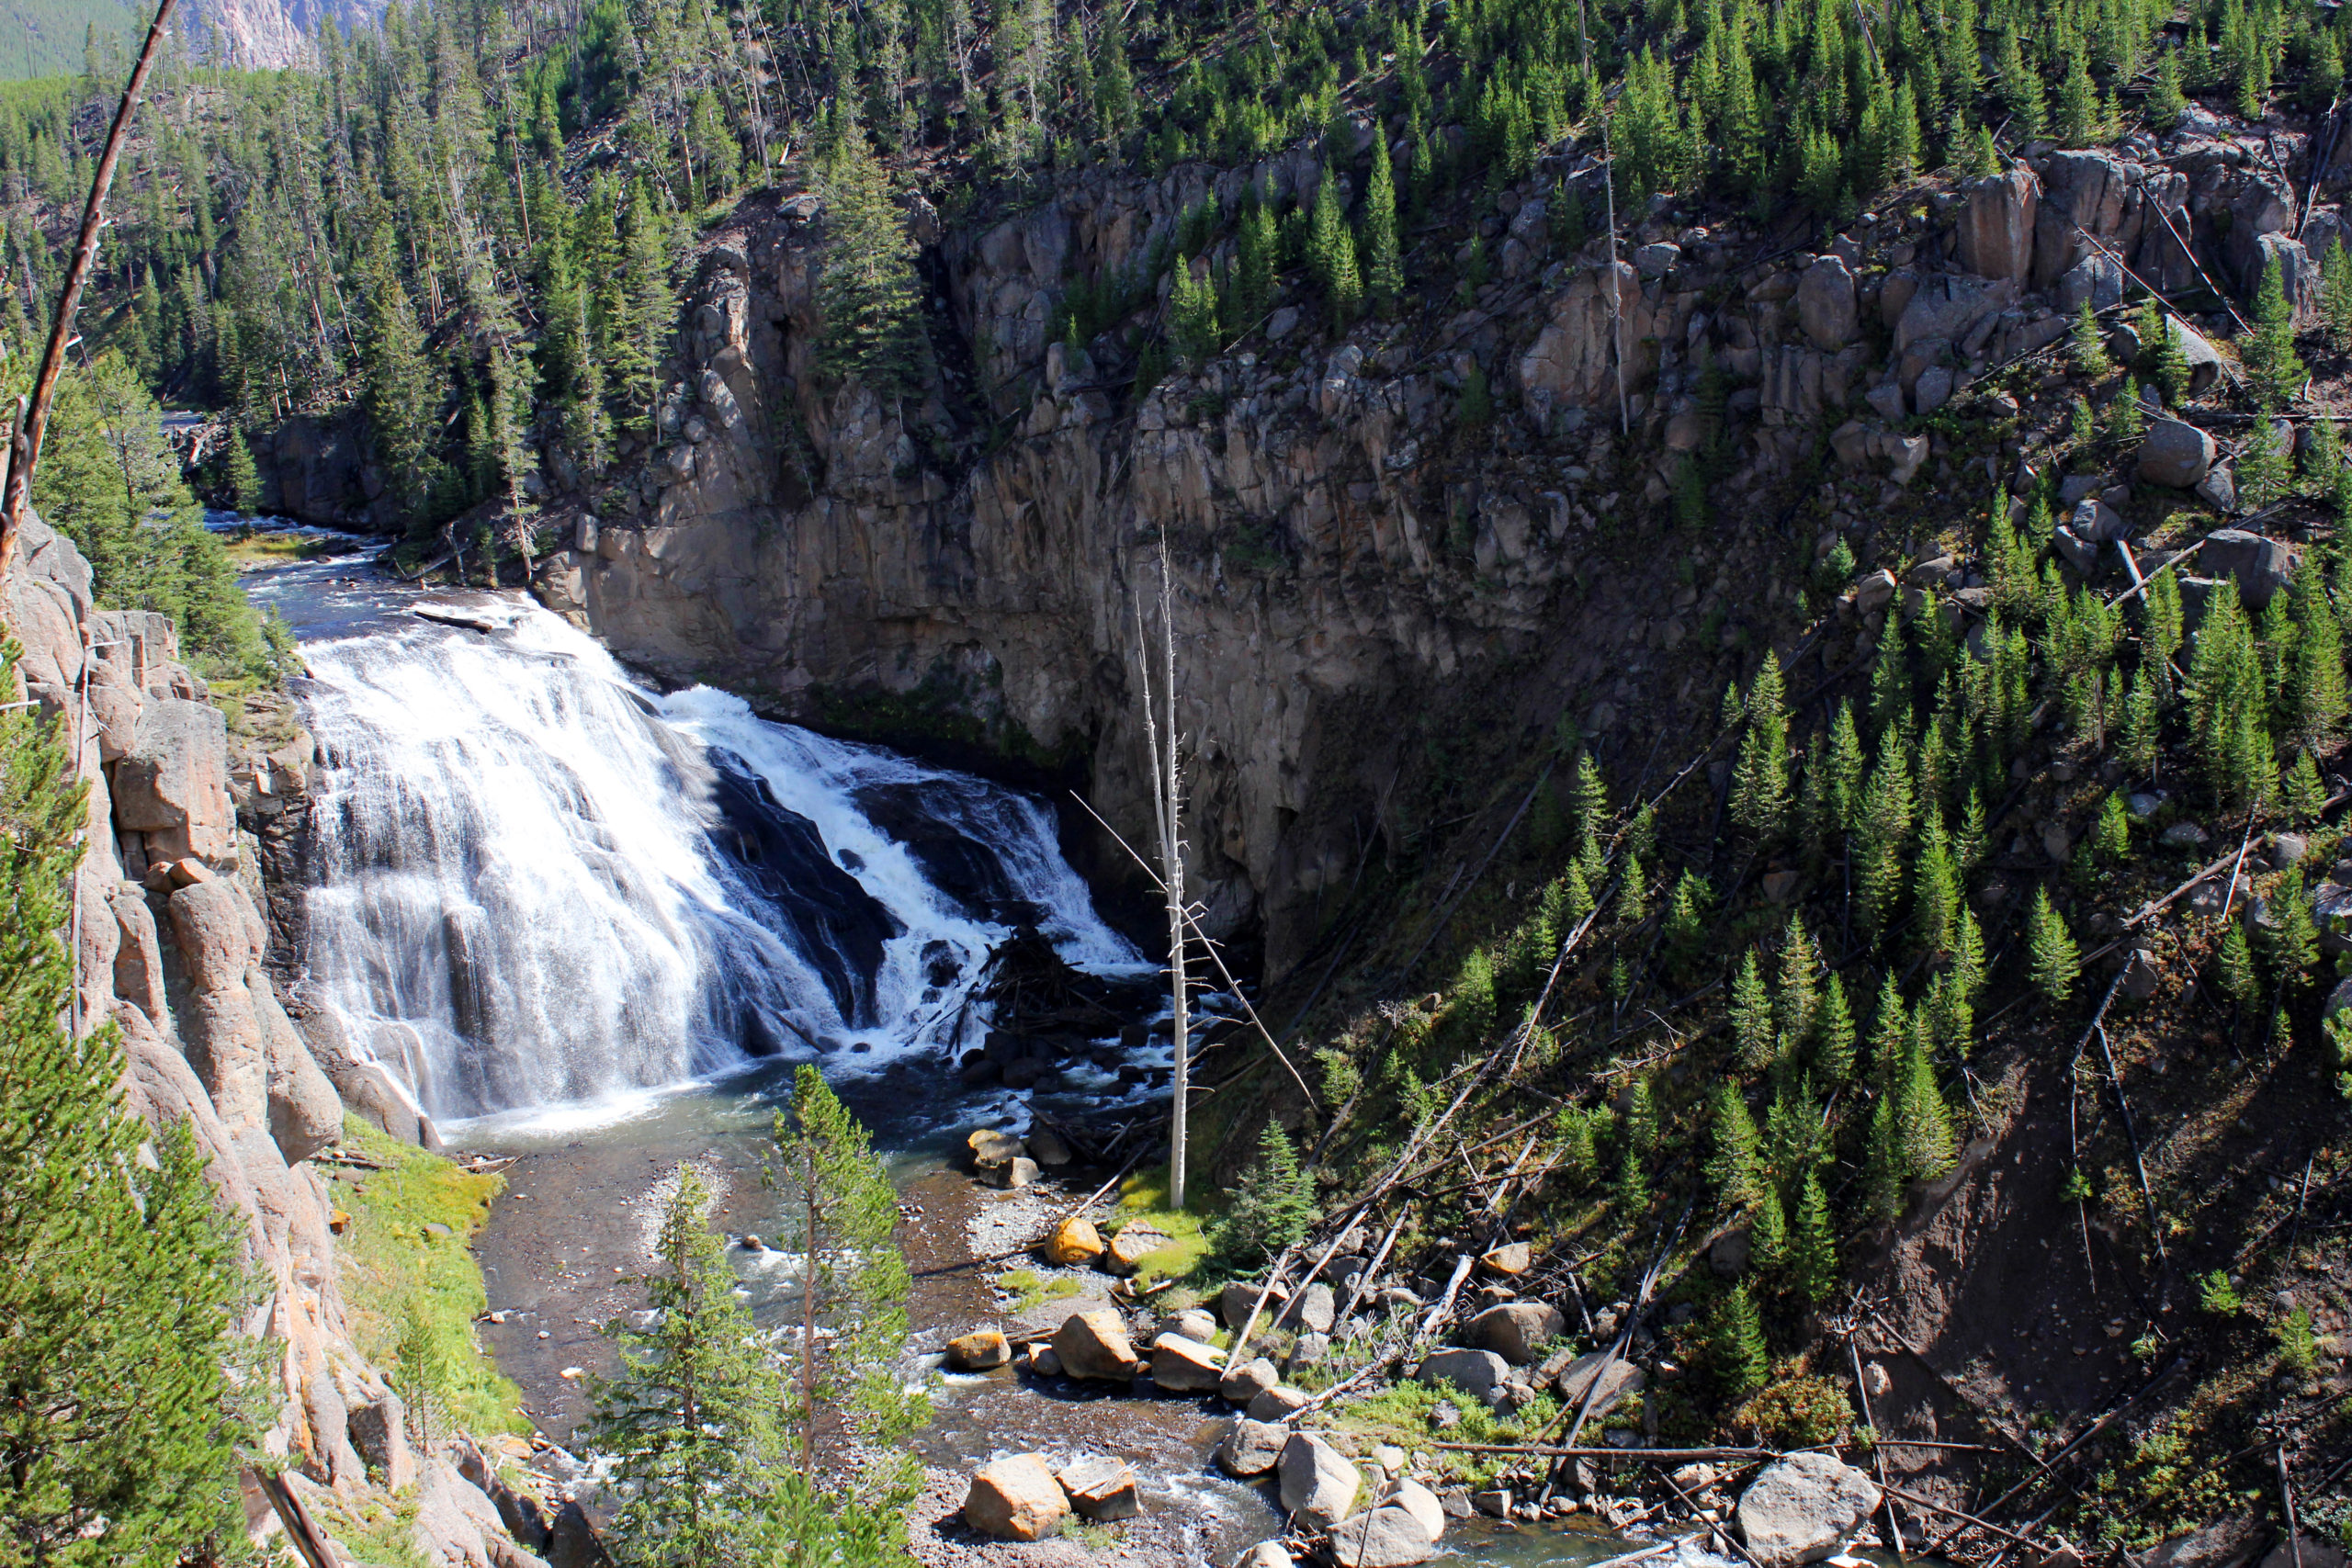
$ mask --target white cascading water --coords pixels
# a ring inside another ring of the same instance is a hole
[[[992,942],[1026,918],[1080,966],[1130,965],[1136,953],[1100,920],[1037,802],[988,783],[758,719],[741,699],[703,687],[661,697],[636,685],[598,643],[541,608],[500,600],[492,614],[510,624],[490,634],[413,621],[306,644],[308,719],[322,750],[305,955],[313,994],[443,1119],[600,1100],[718,1072],[753,1056],[823,1055],[831,1072],[961,1043],[979,1032],[965,995]]]

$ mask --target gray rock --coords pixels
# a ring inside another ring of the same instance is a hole
[[[1719,1278],[1736,1278],[1747,1269],[1752,1252],[1752,1241],[1749,1230],[1744,1226],[1724,1232],[1711,1243],[1708,1255],[1711,1270]]]
[[[1640,1394],[1647,1378],[1641,1366],[1620,1358],[1611,1360],[1604,1376],[1601,1372],[1602,1362],[1609,1358],[1607,1351],[1596,1351],[1567,1360],[1560,1367],[1549,1362],[1538,1373],[1547,1381],[1555,1381],[1563,1399],[1572,1406],[1581,1404],[1597,1374],[1600,1376],[1600,1392],[1594,1398],[1589,1414],[1596,1418],[1627,1398]]]
[[[1308,1402],[1309,1396],[1298,1389],[1285,1385],[1277,1385],[1260,1393],[1250,1402],[1246,1411],[1250,1418],[1260,1421],[1278,1421],[1303,1408]]]
[[[1336,1303],[1332,1286],[1318,1280],[1306,1286],[1294,1301],[1292,1315],[1296,1324],[1308,1332],[1328,1335],[1335,1325]]]
[[[1111,1457],[1091,1455],[1080,1458],[1057,1472],[1057,1478],[1073,1510],[1083,1517],[1100,1522],[1137,1517],[1141,1511],[1136,1473],[1126,1462]]]
[[[1261,1283],[1237,1280],[1226,1284],[1219,1297],[1219,1314],[1227,1329],[1239,1333],[1261,1289]],[[1290,1301],[1290,1292],[1278,1285],[1265,1295],[1265,1304],[1259,1321],[1261,1327],[1277,1320]]]
[[[2142,480],[2177,489],[2190,489],[2205,479],[2211,468],[2217,450],[2211,435],[2186,422],[2168,418],[2150,421],[2137,457],[2136,473]]]
[[[1680,246],[1663,242],[1636,247],[1632,254],[1631,260],[1637,272],[1645,279],[1662,278],[1682,257]]]
[[[1514,1366],[1530,1365],[1538,1359],[1537,1348],[1562,1335],[1566,1322],[1559,1310],[1541,1302],[1517,1301],[1495,1305],[1477,1314],[1466,1326],[1464,1335],[1476,1344],[1500,1356]]]
[[[1180,1335],[1162,1333],[1154,1340],[1150,1360],[1151,1380],[1162,1390],[1173,1393],[1216,1392],[1224,1373],[1224,1352]]]
[[[1915,411],[1919,416],[1926,416],[1938,411],[1948,402],[1954,389],[1954,373],[1950,367],[1932,364],[1919,373],[1913,389],[1913,403]]]
[[[2189,367],[2189,395],[2195,397],[2220,379],[2223,373],[2223,359],[2213,344],[2176,317],[2171,317],[2169,322],[2175,340]]]
[[[1820,255],[1801,276],[1795,299],[1799,325],[1819,349],[1834,353],[1853,340],[1860,323],[1855,281],[1845,262],[1836,255]]]
[[[2076,536],[2095,545],[2106,545],[2125,537],[2128,530],[2124,518],[2102,499],[2086,496],[2076,503],[2068,525]]]
[[[1067,1375],[1082,1380],[1127,1382],[1141,1366],[1119,1313],[1103,1307],[1071,1315],[1053,1337],[1053,1346]]]
[[[2070,528],[2063,526],[2053,530],[2052,547],[2079,573],[2086,577],[2097,570],[2100,552],[2097,545],[2077,536]]]
[[[2234,483],[2233,468],[2230,465],[2216,465],[2193,487],[2192,493],[2225,515],[2234,513],[2239,506]]]
[[[1880,417],[1891,423],[1900,421],[1906,413],[1904,389],[1898,381],[1890,380],[1866,391],[1865,400]]]
[[[2150,949],[2141,948],[2132,951],[2126,964],[2120,988],[2125,997],[2134,1001],[2144,1001],[2154,996],[2159,987],[2161,978],[2154,953]]]
[[[396,1394],[388,1393],[373,1403],[354,1404],[348,1411],[346,1424],[350,1443],[369,1468],[379,1473],[386,1489],[400,1492],[414,1483],[418,1476],[417,1464],[406,1437],[403,1404]]]
[[[1293,1369],[1311,1367],[1320,1364],[1329,1354],[1331,1340],[1329,1335],[1309,1332],[1298,1337],[1287,1359],[1287,1365]]]
[[[1256,1544],[1236,1561],[1233,1568],[1296,1568],[1296,1560],[1280,1541],[1267,1540]]]
[[[2275,593],[2291,581],[2296,563],[2293,550],[2285,544],[2243,529],[2224,528],[2209,534],[2199,558],[2202,570],[2217,577],[2225,573],[2235,579],[2242,602],[2247,609],[2257,612],[2267,607]]]
[[[1269,341],[1279,343],[1288,338],[1297,330],[1302,315],[1297,308],[1286,305],[1278,308],[1272,312],[1267,321],[1266,335]]]
[[[1880,1491],[1868,1476],[1827,1453],[1797,1453],[1770,1464],[1739,1498],[1736,1516],[1744,1541],[1761,1568],[1790,1568],[1828,1557],[1878,1506]]]
[[[1329,1530],[1329,1548],[1334,1561],[1343,1568],[1408,1568],[1434,1557],[1438,1543],[1413,1512],[1393,1504],[1385,1504],[1342,1520]]]
[[[1213,1340],[1219,1325],[1216,1316],[1204,1309],[1194,1307],[1171,1312],[1160,1320],[1159,1327],[1162,1332],[1176,1334],[1204,1343]]]
[[[1230,1475],[1244,1479],[1264,1474],[1274,1469],[1292,1434],[1286,1427],[1245,1417],[1236,1421],[1218,1446],[1216,1454],[1216,1463]]]
[[[1497,1518],[1510,1518],[1514,1496],[1509,1488],[1498,1487],[1480,1490],[1470,1494],[1469,1500],[1471,1506],[1479,1513]]]
[[[1862,579],[1855,590],[1854,604],[1857,615],[1866,616],[1884,608],[1894,597],[1898,587],[1891,571],[1883,569]]]
[[[1282,1508],[1314,1529],[1326,1529],[1348,1516],[1361,1488],[1361,1478],[1353,1463],[1327,1440],[1315,1433],[1295,1432],[1287,1440],[1276,1463]]]
[[[147,834],[150,861],[174,860],[193,856],[207,860],[224,859],[232,850],[235,818],[227,786],[226,720],[222,712],[209,703],[167,699],[146,703],[140,716],[130,750],[116,767],[111,785],[116,827]]]
[[[2040,183],[2031,170],[2021,167],[1968,182],[1964,187],[1968,202],[1957,226],[1958,253],[1963,265],[1981,276],[2021,283],[2028,277],[2034,252],[2034,231],[2040,199]]]
[[[2182,820],[2169,825],[2160,837],[2160,842],[2168,847],[2182,848],[2195,848],[2208,841],[2208,834],[2196,822]]]
[[[2309,847],[2308,840],[2303,834],[2289,832],[2278,832],[2271,835],[2267,849],[2268,862],[2273,869],[2283,869],[2300,863],[2307,853]]]
[[[1417,1379],[1425,1385],[1449,1384],[1482,1401],[1490,1403],[1498,1396],[1509,1372],[1509,1364],[1499,1356],[1488,1350],[1463,1348],[1442,1348],[1431,1353],[1421,1361]]]
[[[1279,1372],[1273,1363],[1263,1356],[1227,1369],[1220,1380],[1218,1387],[1220,1397],[1234,1404],[1246,1406],[1259,1395],[1279,1383]]]

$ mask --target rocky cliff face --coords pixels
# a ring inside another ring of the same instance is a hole
[[[280,1343],[279,1404],[265,1447],[289,1461],[288,1496],[361,1497],[382,1486],[424,1485],[414,1543],[435,1563],[526,1568],[538,1561],[514,1545],[486,1494],[458,1470],[468,1453],[484,1483],[492,1477],[472,1450],[415,1456],[402,1435],[400,1400],[351,1337],[333,1234],[336,1207],[311,1159],[342,1136],[345,1098],[379,1123],[429,1136],[412,1111],[403,1128],[366,1067],[311,1045],[290,1017],[266,965],[271,945],[260,872],[263,841],[282,838],[300,817],[313,747],[270,693],[246,700],[251,729],[234,738],[201,681],[178,661],[175,628],[158,614],[94,608],[89,567],[72,544],[35,519],[27,519],[17,568],[0,589],[0,631],[23,646],[15,700],[31,699],[58,725],[89,792],[87,850],[79,870],[73,932],[78,964],[77,1027],[117,1026],[128,1058],[127,1101],[154,1126],[185,1121],[194,1131],[221,1202],[244,1218],[251,1260],[269,1292],[247,1330]],[[257,1480],[248,1478],[248,1521],[258,1538],[289,1523]]]
[[[1594,159],[1555,159],[1476,219],[1498,278],[1395,323],[1364,322],[1334,343],[1287,306],[1205,367],[1130,398],[1134,350],[1156,302],[1080,348],[1046,339],[1072,283],[1130,276],[1201,202],[1311,196],[1319,167],[1306,150],[1240,171],[1186,166],[1153,182],[1090,173],[1022,215],[950,233],[921,208],[946,369],[922,402],[894,406],[815,372],[822,203],[813,195],[751,203],[706,252],[686,313],[661,444],[616,484],[558,508],[576,547],[548,563],[542,593],[656,671],[742,689],[781,714],[904,739],[929,725],[1015,754],[1081,761],[1092,798],[1124,829],[1144,822],[1133,667],[1137,598],[1155,599],[1163,539],[1173,575],[1182,722],[1199,753],[1193,853],[1220,928],[1261,925],[1273,970],[1298,955],[1373,844],[1409,840],[1408,785],[1448,724],[1546,726],[1563,707],[1603,737],[1637,706],[1645,732],[1705,719],[1721,676],[1694,667],[1792,618],[1810,546],[1917,526],[2007,477],[1907,426],[1996,367],[2056,343],[2078,303],[2116,304],[2126,268],[2176,297],[2249,288],[2274,254],[2306,307],[2340,216],[2329,204],[2299,212],[2306,139],[2195,111],[2164,143],[2141,134],[2112,152],[2052,152],[1962,188],[1928,184],[1814,253],[1736,224],[1711,229],[1659,205],[1611,262],[1600,240],[1570,255],[1555,243],[1547,202],[1598,179]],[[1653,532],[1689,463],[1722,527],[1674,536]],[[1456,403],[1474,369],[1502,393],[1491,424],[1465,427]]]

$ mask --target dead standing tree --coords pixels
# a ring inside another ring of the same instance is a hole
[[[1185,955],[1187,913],[1183,890],[1181,739],[1177,725],[1171,587],[1165,536],[1159,548],[1159,660],[1166,704],[1164,744],[1159,716],[1155,713],[1151,670],[1154,650],[1148,634],[1141,592],[1136,598],[1136,664],[1152,788],[1154,820],[1170,931],[1170,972],[1173,1049],[1170,1168],[1170,1205],[1179,1212],[1185,1207],[1187,1171],[1188,1028]]]
[[[43,357],[38,368],[29,398],[19,401],[9,434],[5,487],[0,487],[0,581],[9,574],[28,501],[30,483],[67,348],[74,338],[73,325],[81,292],[92,269],[101,228],[105,201],[148,74],[164,35],[176,0],[161,0],[112,121],[85,205],[75,246],[61,292]]]

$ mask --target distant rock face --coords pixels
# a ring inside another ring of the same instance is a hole
[[[226,54],[231,64],[249,69],[278,69],[315,59],[315,40],[321,24],[331,18],[343,31],[375,28],[384,9],[383,0],[198,0],[177,12],[191,45],[210,47]]]

